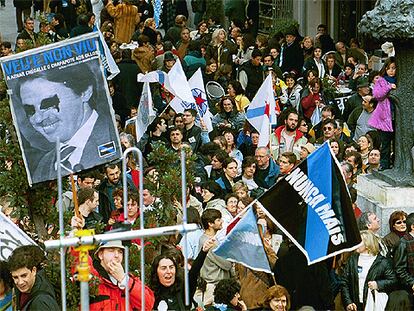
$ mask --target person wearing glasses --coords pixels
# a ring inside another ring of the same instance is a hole
[[[400,211],[395,211],[390,215],[389,220],[389,224],[390,232],[383,239],[384,244],[386,245],[389,251],[389,257],[393,257],[398,244],[401,238],[406,234],[407,228],[406,222],[407,214],[406,212],[399,210]]]
[[[322,122],[322,129],[323,133],[321,137],[316,140],[315,145],[320,145],[327,141],[331,139],[335,139],[335,135],[337,128],[337,124],[334,119],[327,119]],[[339,140],[338,141],[340,149],[340,150],[344,150],[345,148],[343,141]]]

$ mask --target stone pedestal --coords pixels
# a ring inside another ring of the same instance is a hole
[[[408,214],[414,212],[414,187],[394,187],[386,182],[377,178],[370,174],[368,175],[362,175],[358,176],[357,188],[358,194],[357,205],[363,212],[368,211],[374,212],[381,220],[381,229],[379,233],[382,236],[386,235],[389,231],[389,227],[388,220],[391,213],[397,210],[403,210]]]

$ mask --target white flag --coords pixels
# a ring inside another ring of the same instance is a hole
[[[105,41],[105,40],[101,31],[97,28],[95,31],[99,33],[100,41],[100,48],[104,50],[103,51],[100,56],[105,69],[110,72],[110,76],[107,77],[108,80],[112,80],[120,71],[112,55],[108,46]]]
[[[138,82],[158,82],[166,89],[176,97],[180,98],[180,99],[189,103],[194,103],[194,99],[188,82],[179,60],[178,59],[167,75],[165,72],[159,70],[150,72],[146,74],[138,74],[137,78]]]
[[[15,249],[21,246],[26,245],[36,245],[36,243],[22,230],[15,224],[5,215],[0,211],[0,260],[6,261],[13,251]]]
[[[258,147],[266,146],[269,144],[270,136],[270,125],[272,120],[276,120],[275,108],[276,106],[275,99],[273,91],[272,82],[272,76],[268,75],[264,82],[262,84],[249,106],[246,112],[246,117],[248,121],[260,134],[259,139]]]
[[[200,118],[203,120],[209,132],[213,131],[212,120],[212,114],[209,109],[207,98],[205,90],[204,85],[201,69],[198,69],[188,81],[192,94],[194,98],[194,103],[189,103],[185,101],[181,100],[181,98],[175,97],[170,103],[171,107],[178,113],[182,113],[186,109],[190,108],[195,109],[198,113],[196,120],[196,125],[201,127],[200,122]]]
[[[156,112],[153,108],[153,104],[151,92],[149,82],[145,82],[144,85],[143,90],[138,108],[136,122],[136,138],[138,142],[141,139],[147,129],[148,126],[152,123],[156,116]]]

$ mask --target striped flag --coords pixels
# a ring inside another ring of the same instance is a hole
[[[350,197],[339,165],[330,148],[329,143],[325,142],[322,146],[312,153],[287,175],[266,192],[258,199],[267,215],[292,241],[305,255],[309,264],[318,262],[341,253],[354,250],[359,246],[361,239],[353,211]]]
[[[248,121],[260,134],[259,139],[258,147],[266,146],[269,144],[270,136],[270,128],[271,124],[275,122],[276,118],[276,106],[275,99],[273,91],[272,82],[272,76],[268,75],[264,82],[262,84],[249,106],[246,112],[246,117]]]

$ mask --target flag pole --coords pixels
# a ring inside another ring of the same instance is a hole
[[[74,206],[75,216],[79,218],[81,218],[81,213],[80,215],[79,209],[77,197],[77,189],[74,180],[73,173],[71,173],[70,176],[72,192],[72,199]]]

